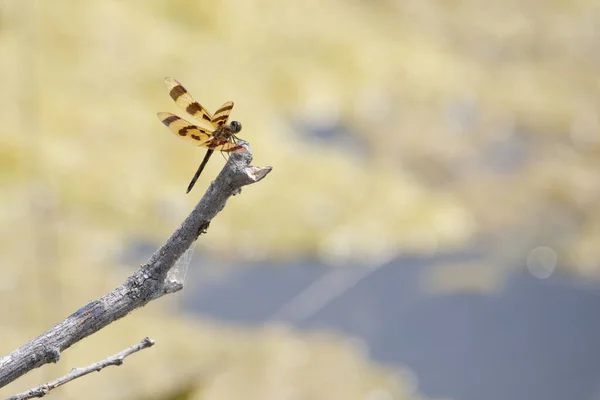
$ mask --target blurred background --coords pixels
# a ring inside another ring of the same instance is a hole
[[[174,76],[211,112],[229,99],[237,103],[231,117],[244,125],[240,136],[252,144],[255,165],[273,165],[273,173],[231,200],[197,244],[184,291],[155,301],[64,352],[59,364],[40,368],[1,390],[4,398],[111,355],[149,335],[157,345],[129,358],[125,365],[77,380],[47,396],[58,399],[326,399],[585,400],[600,399],[600,283],[598,279],[600,252],[600,8],[594,0],[562,1],[305,0],[141,1],[65,1],[5,0],[0,2],[0,304],[0,354],[5,355],[89,302],[115,288],[157,249],[192,209],[225,162],[216,154],[189,196],[184,191],[205,152],[173,136],[156,118],[156,111],[180,112],[163,87],[164,76]]]

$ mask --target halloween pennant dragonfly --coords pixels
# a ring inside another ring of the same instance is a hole
[[[174,114],[166,112],[161,112],[157,114],[162,123],[166,126],[177,136],[197,146],[209,149],[188,186],[186,193],[190,192],[214,151],[217,150],[222,152],[233,153],[246,151],[245,147],[238,144],[236,134],[241,131],[241,123],[234,121],[228,122],[229,115],[234,105],[231,101],[224,103],[213,115],[197,102],[187,90],[175,79],[168,77],[164,81],[170,96],[177,105],[202,123],[201,125],[194,124]]]

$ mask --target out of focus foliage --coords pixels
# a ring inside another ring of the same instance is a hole
[[[410,372],[378,366],[367,360],[367,356],[359,343],[331,334],[299,334],[282,327],[274,327],[252,331],[184,317],[149,317],[150,310],[143,310],[99,332],[63,354],[58,366],[45,366],[45,373],[39,370],[29,374],[2,390],[4,396],[36,386],[46,379],[64,374],[73,366],[83,366],[107,357],[138,341],[151,331],[156,345],[127,359],[121,368],[112,367],[72,382],[54,392],[57,398],[73,397],[78,398],[84,395],[86,399],[126,398],[155,399],[170,399],[177,393],[186,392],[190,399],[274,399],[287,398],[318,399],[342,398],[357,399],[415,399],[416,381]],[[6,343],[16,345],[23,340],[22,336]]]
[[[203,153],[174,138],[153,114],[158,111],[177,111],[161,84],[164,76],[176,76],[209,110],[234,99],[233,118],[244,123],[241,136],[252,143],[256,164],[275,166],[269,178],[233,199],[199,243],[198,250],[221,258],[290,259],[308,254],[342,265],[351,261],[375,266],[402,252],[434,254],[474,246],[490,255],[486,267],[451,268],[453,281],[463,274],[475,286],[497,279],[509,265],[560,265],[584,274],[596,274],[600,234],[600,140],[599,9],[594,1],[350,1],[346,0],[287,2],[273,0],[45,2],[7,0],[0,7],[0,202],[0,302],[6,304],[19,292],[20,303],[1,313],[0,340],[5,353],[90,299],[105,293],[126,275],[112,269],[132,242],[159,243],[179,224],[223,164],[216,156],[190,195],[183,192]],[[105,340],[93,355],[86,343],[71,361],[83,364],[117,351],[146,335],[150,325],[166,326],[162,344],[133,357],[127,368],[87,379],[85,385],[100,384],[115,397],[135,388],[113,384],[127,373],[154,380],[164,368],[192,381],[205,368],[221,377],[202,382],[203,398],[283,398],[293,386],[303,398],[364,398],[365,393],[401,393],[387,371],[368,366],[354,348],[289,333],[250,334],[164,320],[162,307],[153,304],[128,342]],[[288,352],[294,364],[281,367],[277,358]],[[130,317],[109,331],[133,327]],[[40,381],[37,374],[22,381],[24,387]],[[219,369],[214,360],[226,360],[230,372]],[[170,363],[164,361],[175,353],[183,357]],[[309,386],[313,378],[327,386]]]

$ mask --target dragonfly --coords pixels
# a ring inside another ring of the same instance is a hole
[[[164,81],[170,96],[177,105],[200,122],[200,124],[194,124],[174,114],[160,111],[157,115],[161,122],[166,126],[177,136],[197,146],[209,149],[188,186],[186,193],[191,191],[211,156],[215,150],[228,153],[245,152],[246,148],[238,143],[237,133],[241,131],[242,127],[241,123],[237,121],[228,122],[229,116],[234,105],[232,101],[225,102],[213,115],[209,112],[199,103],[193,97],[176,79],[168,77]]]

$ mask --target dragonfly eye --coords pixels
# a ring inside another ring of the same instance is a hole
[[[241,123],[237,121],[233,121],[230,123],[230,127],[233,133],[237,133],[241,131],[242,127]]]

